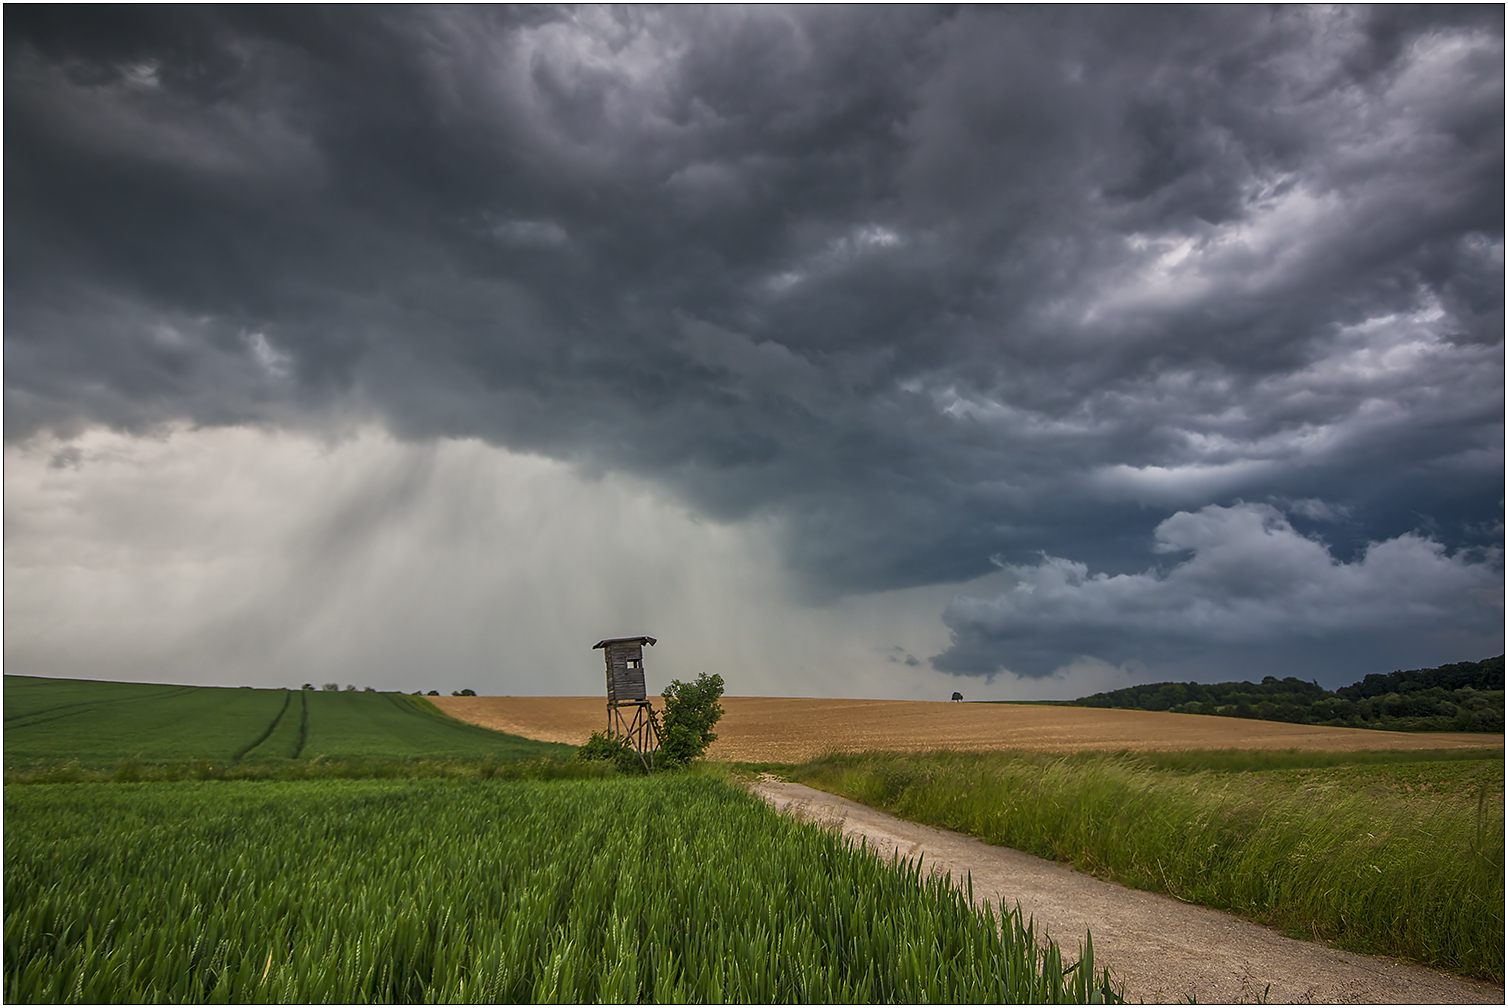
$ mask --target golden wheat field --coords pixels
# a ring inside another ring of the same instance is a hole
[[[720,702],[725,712],[708,758],[752,762],[800,762],[830,750],[853,751],[880,749],[908,751],[1025,749],[1052,752],[1083,750],[1177,750],[1220,749],[1332,751],[1449,749],[1502,747],[1503,734],[1407,733],[1320,727],[1202,715],[1030,705],[878,700],[848,700],[725,696]],[[605,700],[600,697],[433,697],[432,702],[457,719],[539,740],[579,744],[606,726]]]

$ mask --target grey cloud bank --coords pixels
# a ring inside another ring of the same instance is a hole
[[[1400,666],[1479,658],[1502,649],[1503,385],[1503,23],[1500,8],[933,9],[105,9],[8,8],[6,15],[6,439],[20,445],[104,427],[144,437],[178,425],[251,426],[314,437],[368,420],[415,445],[470,438],[567,462],[582,474],[630,473],[714,522],[765,522],[802,604],[988,578],[999,592],[964,591],[941,611],[952,641],[931,660],[950,674],[1041,676],[1084,661],[1201,678],[1299,668],[1331,685]]]
[[[1280,668],[1309,677],[1328,673],[1338,651],[1373,664],[1424,662],[1443,647],[1486,652],[1496,645],[1501,624],[1500,577],[1491,566],[1461,552],[1448,557],[1440,544],[1411,532],[1370,546],[1352,563],[1337,562],[1323,542],[1300,535],[1282,513],[1269,505],[1238,505],[1178,513],[1155,528],[1155,552],[1183,557],[1170,569],[1118,575],[1090,574],[1085,564],[1049,556],[1034,565],[1004,565],[1017,584],[993,600],[960,595],[945,609],[944,620],[954,632],[954,645],[934,662],[940,669],[988,674],[998,670],[1000,653],[1013,655],[1013,671],[1042,675],[1057,669],[1064,640],[1075,639],[1086,654],[1112,661],[1156,661],[1160,666],[1209,663],[1211,650],[1225,648],[1224,667],[1250,674]]]

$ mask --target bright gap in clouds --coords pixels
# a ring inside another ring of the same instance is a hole
[[[796,601],[768,523],[722,525],[699,521],[644,483],[618,475],[586,480],[559,462],[505,452],[471,440],[405,444],[369,428],[333,442],[243,428],[179,430],[155,440],[96,430],[70,442],[35,440],[6,448],[6,670],[13,674],[283,687],[335,681],[384,689],[474,689],[483,694],[592,695],[603,689],[595,643],[601,637],[646,633],[662,639],[648,663],[652,688],[705,671],[723,674],[730,694],[946,699],[956,687],[979,696],[980,681],[939,673],[924,663],[948,641],[938,615],[956,587],[920,588],[808,606]],[[1041,695],[1062,695],[1059,681]]]

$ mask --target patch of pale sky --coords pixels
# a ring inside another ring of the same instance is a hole
[[[1086,483],[1107,499],[1116,500],[1128,499],[1147,504],[1178,505],[1224,496],[1273,471],[1273,463],[1259,459],[1243,459],[1221,464],[1194,464],[1178,466],[1137,466],[1119,464],[1103,467],[1087,475]]]
[[[1078,312],[1083,325],[1098,325],[1114,319],[1178,311],[1215,298],[1240,293],[1250,296],[1285,286],[1310,260],[1320,239],[1345,229],[1338,226],[1347,206],[1335,194],[1314,194],[1295,184],[1280,193],[1267,193],[1248,205],[1248,216],[1209,228],[1203,233],[1132,234],[1123,239],[1124,247],[1134,255],[1111,276],[1105,277],[1102,288],[1085,299]]]
[[[1421,35],[1411,42],[1403,69],[1386,93],[1392,109],[1427,120],[1448,114],[1463,104],[1462,88],[1473,88],[1480,93],[1469,97],[1479,101],[1502,93],[1502,74],[1474,76],[1461,71],[1477,60],[1490,65],[1501,65],[1504,52],[1502,39],[1477,31],[1439,31]]]
[[[575,9],[568,18],[517,31],[508,59],[517,69],[510,91],[532,96],[535,112],[543,123],[551,118],[547,105],[555,98],[542,95],[537,84],[542,70],[555,85],[569,92],[596,93],[601,120],[611,131],[674,134],[685,128],[665,113],[674,101],[677,70],[693,45],[676,20],[641,9],[584,8]],[[526,85],[520,93],[516,85]]]
[[[778,294],[784,293],[816,274],[833,271],[872,253],[905,245],[905,239],[895,231],[878,224],[867,224],[853,227],[846,233],[830,239],[820,253],[809,257],[802,263],[770,276],[765,282],[767,288]]]
[[[981,395],[965,395],[958,390],[957,385],[951,383],[945,386],[932,388],[928,392],[938,413],[957,419],[967,419],[991,424],[1008,431],[1014,437],[1067,437],[1080,438],[1094,434],[1095,425],[1083,410],[1068,416],[1052,416],[1044,412],[1028,409]],[[916,392],[924,388],[919,382],[901,386],[904,391]]]
[[[591,644],[602,637],[646,632],[662,639],[648,667],[656,686],[705,671],[723,674],[730,694],[946,698],[961,678],[886,660],[887,648],[925,657],[947,644],[937,615],[957,586],[882,593],[811,608],[794,601],[768,527],[698,521],[649,485],[626,477],[580,478],[560,463],[460,441],[409,446],[367,428],[333,442],[242,428],[174,431],[154,440],[92,430],[70,445],[41,439],[5,449],[7,672],[127,680],[276,686],[336,680],[386,689],[473,689],[497,694],[595,694],[601,685]],[[1013,695],[1009,676],[986,688],[995,696]],[[1036,682],[1021,686],[1039,696],[1054,692]]]
[[[159,88],[161,84],[158,76],[161,64],[155,59],[141,62],[128,64],[123,68],[127,79],[130,83],[138,87],[153,89]]]
[[[1372,385],[1402,383],[1417,384],[1419,369],[1453,365],[1462,358],[1476,356],[1470,349],[1446,344],[1433,329],[1441,316],[1438,307],[1432,305],[1407,316],[1392,315],[1367,321],[1338,333],[1333,350],[1301,370],[1267,379],[1271,383],[1295,387],[1357,388]]]
[[[292,360],[291,355],[274,347],[264,333],[256,332],[245,337],[255,359],[271,378],[286,378]]]

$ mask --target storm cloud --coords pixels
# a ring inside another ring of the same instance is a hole
[[[1217,676],[1259,664],[1322,665],[1330,685],[1401,664],[1475,659],[1501,649],[1503,473],[1503,22],[1499,8],[241,8],[10,8],[6,8],[6,440],[16,446],[69,441],[101,427],[139,438],[187,428],[254,428],[314,439],[369,423],[408,446],[474,441],[563,462],[584,478],[623,473],[717,524],[759,523],[804,605],[986,578],[996,594],[965,592],[941,613],[952,640],[932,661],[952,674],[1041,676],[1083,660]]]
[[[1278,666],[1309,675],[1327,671],[1338,645],[1379,665],[1438,649],[1446,641],[1485,652],[1495,645],[1503,627],[1499,576],[1480,556],[1446,555],[1441,545],[1412,532],[1372,545],[1353,563],[1337,562],[1324,542],[1300,535],[1282,513],[1268,505],[1239,505],[1176,513],[1155,528],[1155,553],[1190,556],[1170,568],[1121,575],[1091,574],[1083,563],[1047,556],[1034,565],[1004,565],[1017,583],[996,598],[956,597],[943,612],[956,643],[934,663],[941,669],[987,674],[1000,671],[1002,652],[1013,655],[1012,669],[1025,674],[1047,674],[1060,666],[1064,640],[1075,640],[1088,656],[1119,662],[1153,659],[1164,665],[1218,648],[1257,653],[1236,659],[1248,672]],[[1307,654],[1292,644],[1306,640],[1318,646]]]

